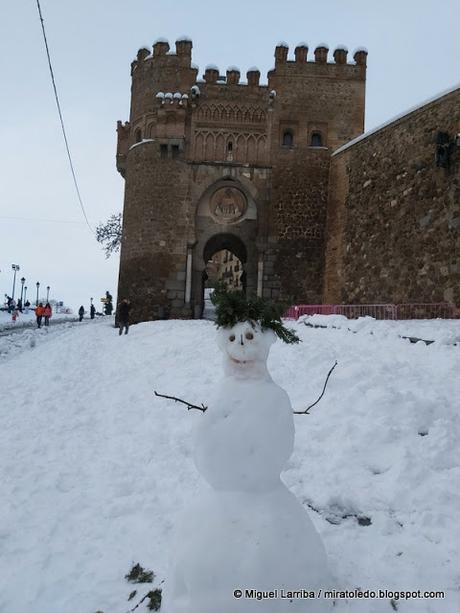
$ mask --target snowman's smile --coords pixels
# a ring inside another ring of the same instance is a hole
[[[230,359],[234,362],[238,364],[246,364],[252,362],[251,360],[239,360],[235,358],[231,357]]]

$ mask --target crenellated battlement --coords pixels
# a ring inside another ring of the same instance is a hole
[[[281,73],[287,70],[303,68],[306,75],[313,74],[314,66],[342,67],[344,72],[340,76],[346,77],[348,68],[348,75],[365,76],[368,51],[362,47],[355,50],[353,54],[353,62],[348,62],[348,48],[343,45],[336,46],[332,53],[332,61],[328,61],[330,50],[328,45],[324,43],[318,44],[311,53],[308,44],[304,42],[299,43],[294,49],[294,60],[288,60],[289,44],[283,41],[276,45],[274,54],[275,60],[275,67],[267,73],[268,78],[276,72]],[[198,68],[192,64],[192,40],[185,36],[175,40],[175,51],[171,51],[169,41],[163,38],[157,39],[154,43],[151,51],[145,47],[140,48],[135,59],[131,64],[131,74],[134,78],[139,68],[149,67],[154,70],[174,69],[180,71],[196,71],[195,80],[198,76]],[[232,66],[227,69],[225,76],[220,75],[218,67],[213,64],[207,65],[202,79],[208,84],[218,84],[236,85],[240,84],[241,73],[239,68]],[[260,71],[256,69],[249,69],[246,74],[248,86],[255,87],[260,86]],[[357,70],[350,70],[350,67],[361,67]]]
[[[241,242],[246,254],[241,262],[247,292],[271,297],[296,296],[298,300],[317,302],[321,296],[326,204],[331,153],[363,132],[367,51],[358,48],[352,56],[343,45],[330,49],[324,42],[311,49],[305,41],[291,48],[284,42],[274,46],[275,66],[265,77],[257,67],[207,65],[200,71],[192,62],[193,42],[187,37],[180,37],[172,45],[165,39],[157,39],[150,48],[140,48],[132,64],[130,123],[118,124],[117,168],[126,180],[119,294],[131,296],[136,307],[136,321],[166,316],[200,316],[210,248],[224,249],[229,236]]]
[[[137,53],[136,59],[131,63],[131,75],[134,76],[137,69],[147,66],[156,66],[161,69],[167,66],[174,67],[178,69],[186,69],[197,70],[191,62],[193,42],[189,38],[184,36],[175,41],[175,51],[171,51],[169,41],[163,38],[159,38],[153,43],[152,50],[145,47],[140,48]]]
[[[315,47],[313,54],[313,60],[308,59],[309,48],[307,43],[303,42],[298,44],[294,50],[295,61],[288,60],[289,46],[285,41],[279,43],[275,48],[275,69],[285,64],[326,64],[355,65],[366,66],[368,51],[363,47],[356,49],[353,54],[354,64],[348,63],[347,60],[348,50],[346,46],[342,45],[337,46],[333,52],[333,56],[334,62],[328,62],[329,46],[325,43],[321,43]]]

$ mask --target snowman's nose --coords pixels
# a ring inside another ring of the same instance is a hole
[[[241,333],[240,338],[240,344],[243,345],[244,345],[243,336]]]

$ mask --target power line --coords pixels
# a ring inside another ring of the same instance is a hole
[[[89,222],[87,217],[78,184],[67,137],[65,128],[58,94],[53,70],[50,55],[41,8],[39,0],[37,0],[37,6],[42,29],[48,62],[53,88],[62,131],[71,171],[77,195],[81,209],[87,225],[91,232],[94,234],[94,231]]]

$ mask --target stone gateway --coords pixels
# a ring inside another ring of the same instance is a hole
[[[174,53],[163,38],[154,43],[152,51],[140,49],[133,63],[130,122],[118,122],[117,168],[125,179],[125,193],[118,298],[129,297],[133,304],[132,322],[168,317],[201,317],[208,265],[220,250],[228,250],[238,258],[244,291],[291,302],[320,303],[324,300],[392,301],[391,282],[375,282],[399,270],[395,283],[410,288],[411,297],[446,299],[459,302],[458,218],[459,151],[454,138],[459,131],[459,89],[431,104],[446,105],[444,112],[430,112],[408,127],[394,130],[394,139],[406,139],[404,146],[385,148],[393,137],[382,138],[379,132],[349,144],[363,133],[367,50],[358,49],[349,63],[346,48],[337,46],[330,63],[326,44],[318,46],[309,60],[307,44],[298,44],[290,61],[286,43],[275,46],[275,66],[268,74],[268,84],[260,84],[260,70],[250,67],[243,84],[239,69],[232,65],[223,76],[215,65],[208,65],[201,80],[192,59],[192,42],[185,38],[177,40]],[[397,205],[387,205],[397,219],[417,207],[415,198],[423,197],[423,223],[416,216],[404,225],[411,248],[401,240],[390,240],[400,226],[388,228],[385,195],[386,188]],[[409,266],[424,232],[430,231],[432,240],[442,235],[442,243],[436,240],[421,277],[413,278],[422,259]],[[436,138],[439,131],[448,133],[442,168],[435,166]],[[432,277],[430,293],[425,289],[426,274]],[[436,194],[427,185],[436,174]],[[403,275],[398,263],[403,257],[406,264]],[[373,226],[369,212],[379,220]],[[422,136],[410,138],[411,129]],[[442,223],[436,211],[442,210]],[[412,177],[419,170],[424,176]]]

